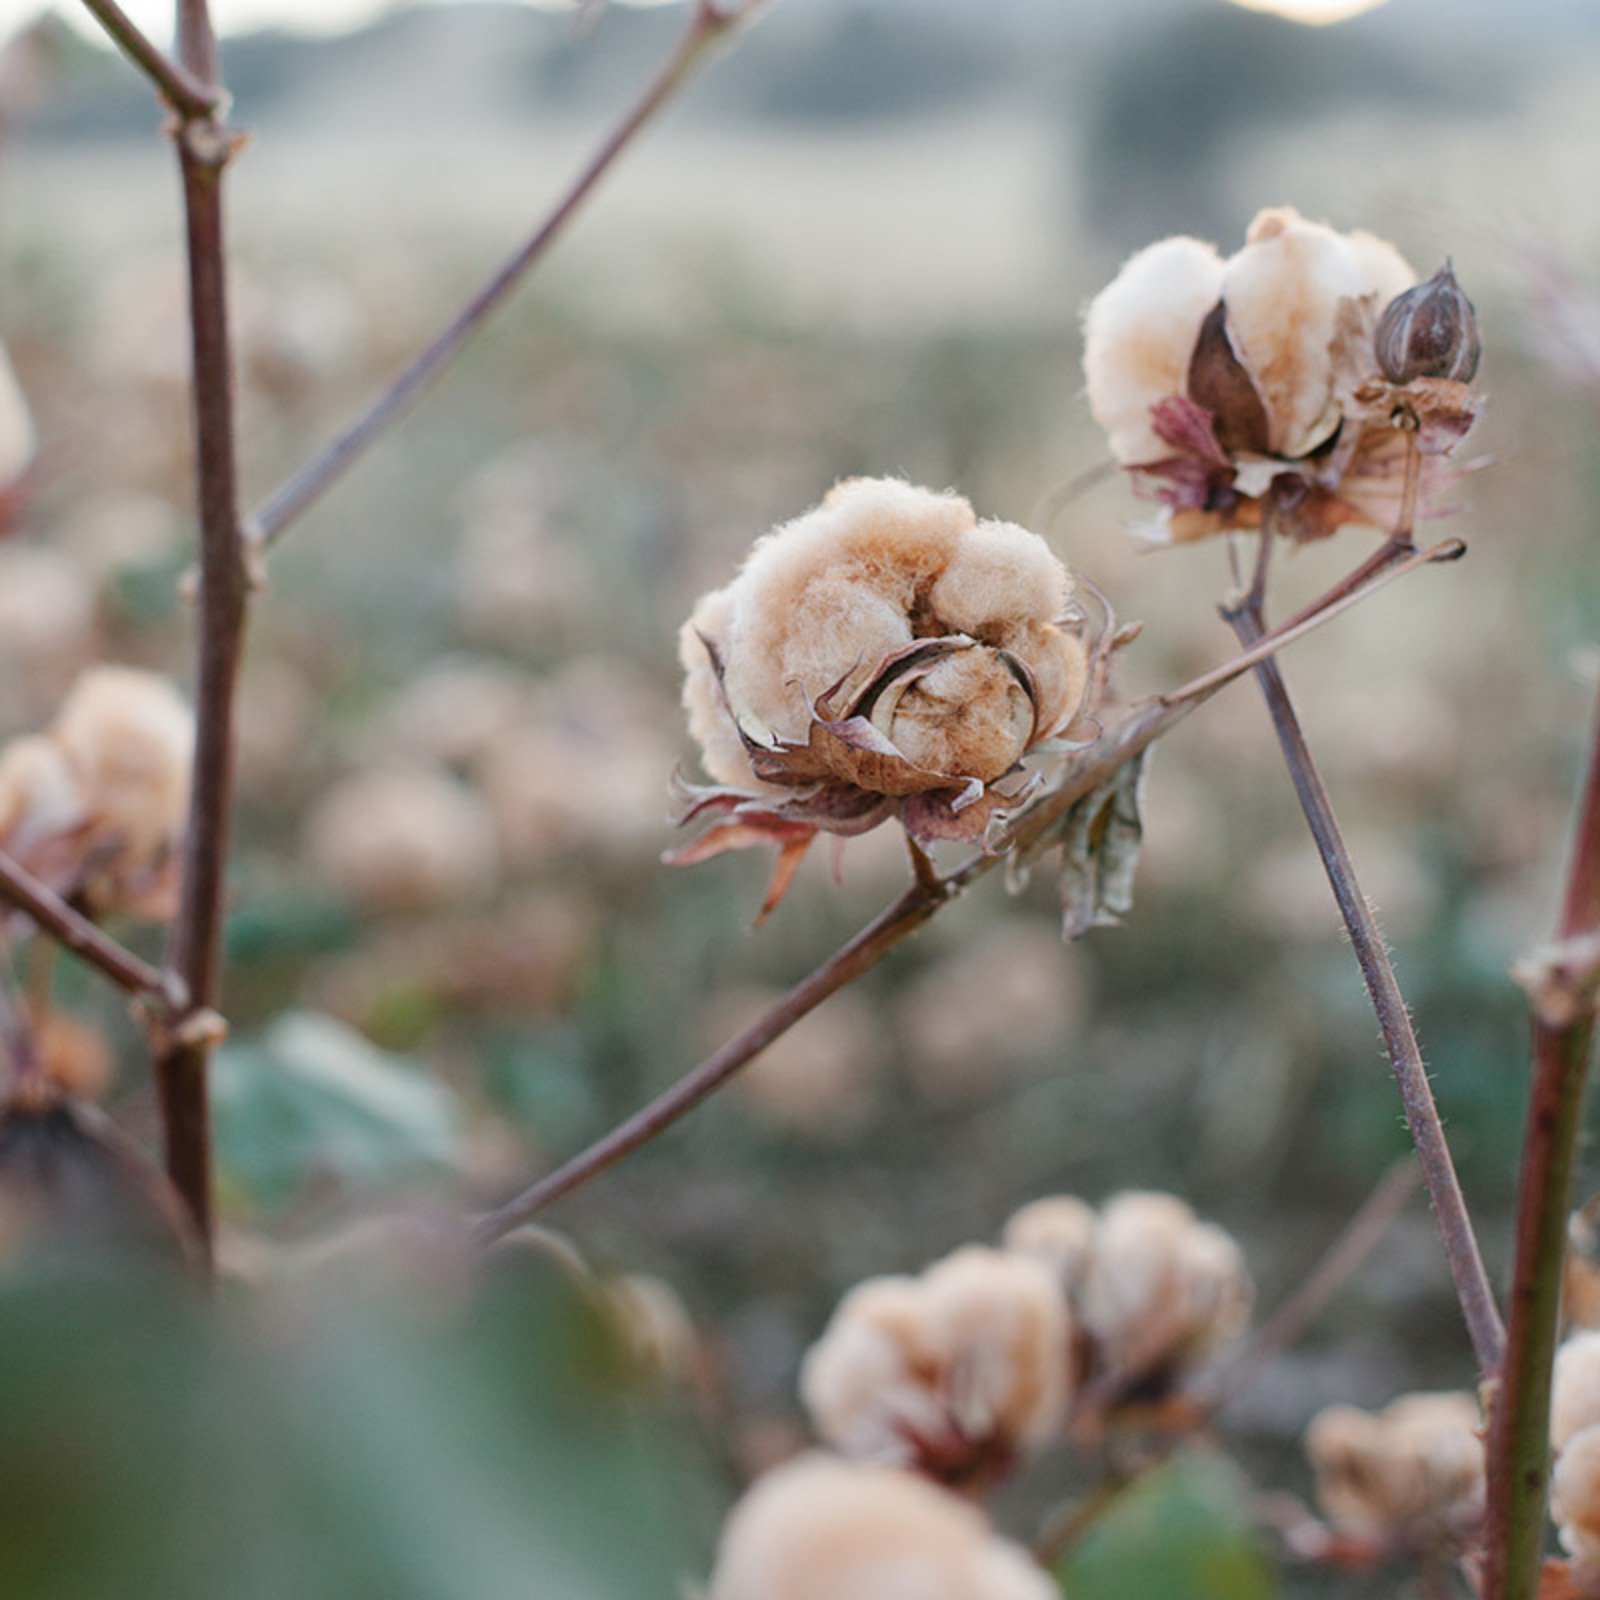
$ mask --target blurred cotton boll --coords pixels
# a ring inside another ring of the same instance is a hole
[[[1557,1351],[1553,1368],[1551,1414],[1551,1444],[1559,1453],[1580,1430],[1600,1425],[1600,1330],[1587,1330],[1569,1336]]]
[[[1056,1600],[1056,1587],[1020,1547],[997,1537],[979,1511],[947,1492],[898,1470],[810,1454],[768,1474],[738,1503],[723,1530],[708,1600],[1031,1600]]]
[[[1314,1418],[1306,1435],[1306,1450],[1316,1476],[1318,1502],[1331,1523],[1343,1532],[1378,1542],[1386,1549],[1415,1551],[1469,1537],[1482,1511],[1484,1459],[1479,1410],[1475,1397],[1465,1393],[1406,1394],[1375,1415],[1347,1405],[1327,1408]]]
[[[60,694],[74,672],[85,664],[96,642],[94,594],[79,570],[58,552],[32,545],[9,543],[0,547],[0,658],[10,670],[7,676],[22,680],[2,691],[6,703],[21,695]]]
[[[1073,1196],[1050,1196],[1024,1206],[1009,1219],[1003,1231],[1002,1244],[1007,1251],[1041,1262],[1054,1273],[1057,1283],[1070,1302],[1076,1300],[1093,1253],[1098,1219],[1090,1205]]]
[[[303,835],[308,865],[330,889],[368,909],[382,911],[421,911],[461,904],[484,892],[493,880],[497,864],[492,821],[480,799],[444,773],[424,766],[359,773],[327,790],[308,815]]]
[[[35,455],[38,441],[32,414],[6,349],[0,345],[0,495],[11,489],[27,470]]]
[[[432,662],[400,690],[378,718],[371,735],[382,753],[391,757],[423,758],[465,767],[490,757],[502,739],[512,738],[538,715],[537,682],[516,668],[485,657],[452,654]]]
[[[1062,1425],[1068,1396],[1071,1319],[1048,1269],[1033,1261],[972,1245],[929,1267],[919,1278],[893,1277],[868,1280],[847,1294],[801,1369],[801,1396],[820,1436],[846,1454],[913,1467],[951,1485],[988,1481],[1009,1471],[1019,1457],[1043,1446]]]
[[[1600,1424],[1580,1430],[1568,1440],[1556,1460],[1551,1483],[1550,1515],[1558,1527],[1562,1545],[1573,1559],[1575,1581],[1580,1593],[1589,1596],[1600,1594]]]
[[[1078,1301],[1080,1317],[1095,1346],[1099,1370],[1126,1386],[1147,1386],[1153,1379],[1171,1380],[1246,1328],[1254,1293],[1238,1244],[1222,1229],[1199,1220],[1188,1205],[1173,1195],[1151,1192],[1129,1192],[1115,1196],[1102,1208]]]
[[[955,1105],[981,1100],[1002,1086],[1020,1064],[1066,1054],[1083,1009],[1083,986],[1078,959],[1065,945],[1056,924],[1009,922],[929,967],[902,991],[895,1012],[908,1072],[915,1086],[934,1104]]]
[[[870,1122],[878,1102],[879,1024],[871,1005],[859,995],[846,990],[806,1016],[760,1052],[733,1080],[732,1092],[752,1115],[773,1127],[818,1140],[848,1140]],[[782,990],[744,987],[716,997],[706,1010],[701,1029],[706,1049],[714,1049],[765,1014],[782,995]]]

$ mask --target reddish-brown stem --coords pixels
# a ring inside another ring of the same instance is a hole
[[[234,700],[250,586],[239,522],[232,363],[228,313],[222,180],[235,141],[216,120],[186,123],[176,134],[185,213],[193,371],[193,405],[199,535],[196,691],[197,730],[189,821],[182,854],[179,908],[169,939],[165,964],[183,981],[192,1006],[210,1008],[218,1000],[226,873],[232,809]],[[208,1080],[211,1039],[178,1034],[166,1043],[155,1061],[168,1171],[208,1255],[212,1238],[211,1137]],[[181,59],[188,70],[207,84],[216,84],[217,53],[206,0],[179,0],[178,31]]]
[[[1483,1600],[1526,1600],[1538,1590],[1549,1471],[1549,1419],[1553,1354],[1559,1327],[1562,1270],[1573,1165],[1595,1028],[1593,999],[1555,1021],[1535,1005],[1530,1100],[1519,1178],[1507,1352],[1490,1410]],[[1585,940],[1600,929],[1600,714],[1599,710],[1559,927],[1561,941]]]
[[[676,48],[628,114],[618,124],[555,207],[428,346],[420,352],[360,417],[253,512],[247,523],[248,536],[261,547],[271,546],[396,421],[442,373],[481,324],[509,298],[529,271],[550,248],[603,177],[685,81],[712,41],[733,27],[750,7],[724,8],[700,2]]]
[[[107,34],[130,60],[148,77],[161,97],[182,119],[199,119],[209,116],[218,109],[221,99],[219,91],[196,78],[191,72],[156,46],[126,14],[116,0],[83,0],[86,9],[93,14]]]
[[[130,996],[153,998],[172,1012],[184,1007],[187,998],[181,983],[134,955],[9,855],[0,851],[0,898],[24,913],[55,940],[101,972]]]
[[[784,996],[772,1009],[635,1114],[566,1163],[475,1223],[473,1234],[480,1244],[491,1243],[622,1160],[701,1104],[749,1060],[820,1003],[866,971],[938,912],[939,908],[1018,851],[1043,841],[1076,802],[1094,791],[1211,696],[1249,670],[1260,657],[1253,651],[1166,696],[1139,704],[1074,761],[1057,785],[1023,812],[989,853],[979,854],[941,878],[919,871],[913,885],[861,932]],[[1350,603],[1347,596],[1328,616]]]
[[[1271,716],[1284,759],[1326,871],[1368,989],[1395,1076],[1457,1294],[1480,1370],[1488,1377],[1498,1369],[1505,1334],[1439,1117],[1410,1016],[1374,914],[1360,887],[1325,786],[1313,760],[1277,663],[1269,659],[1254,668]],[[1249,648],[1265,634],[1258,598],[1226,614],[1241,645]]]

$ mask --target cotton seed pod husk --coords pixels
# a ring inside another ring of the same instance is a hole
[[[1380,370],[1393,384],[1404,385],[1420,379],[1438,379],[1466,383],[1476,375],[1482,347],[1474,308],[1457,281],[1448,261],[1432,277],[1395,296],[1384,309],[1376,327],[1375,344]]]
[[[1484,1463],[1479,1407],[1473,1396],[1461,1392],[1405,1395],[1375,1415],[1347,1405],[1327,1408],[1312,1420],[1306,1439],[1307,1453],[1316,1475],[1318,1501],[1329,1520],[1340,1530],[1394,1547],[1412,1547],[1466,1534],[1482,1510]]]
[[[1100,1368],[1126,1385],[1168,1381],[1247,1327],[1254,1292],[1238,1244],[1220,1228],[1198,1221],[1190,1207],[1172,1195],[1131,1191],[1114,1197],[1102,1210],[1079,1298],[1080,1317],[1095,1344]]]
[[[1551,1413],[1551,1445],[1559,1453],[1579,1431],[1600,1424],[1600,1330],[1586,1330],[1570,1335],[1557,1350],[1553,1366]]]
[[[801,1396],[820,1436],[846,1454],[912,1466],[953,1484],[1003,1474],[1017,1457],[1042,1446],[1060,1427],[1069,1394],[1071,1322],[1065,1303],[1047,1269],[1029,1260],[974,1246],[935,1263],[919,1278],[881,1278],[860,1284],[846,1296],[801,1368]]]
[[[1012,524],[979,521],[968,501],[894,480],[857,480],[840,484],[816,508],[759,540],[740,573],[726,588],[701,598],[679,640],[686,671],[684,705],[717,789],[685,788],[685,822],[719,818],[701,838],[668,858],[681,865],[766,841],[785,850],[769,908],[815,832],[859,833],[896,814],[916,839],[979,839],[1027,787],[1020,758],[1067,729],[1078,715],[1089,682],[1085,622],[1073,608],[1073,579],[1040,538]]]
[[[709,1600],[1042,1600],[1055,1600],[1056,1586],[1019,1547],[997,1537],[978,1509],[925,1481],[891,1468],[842,1461],[814,1452],[768,1474],[737,1505],[723,1528]]]
[[[48,1249],[99,1256],[129,1254],[163,1259],[177,1265],[193,1261],[193,1234],[181,1205],[169,1183],[102,1114],[87,1106],[54,1097],[42,1101],[13,1099],[0,1113],[0,1261]]]

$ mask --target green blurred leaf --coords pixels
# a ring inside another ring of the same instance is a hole
[[[225,1048],[217,1063],[215,1087],[218,1163],[225,1181],[258,1207],[284,1206],[310,1178],[330,1179],[350,1189],[366,1189],[448,1171],[454,1167],[460,1148],[460,1115],[453,1095],[404,1058],[385,1053],[344,1024],[314,1013],[292,1012],[281,1018],[256,1042]]]
[[[1218,1456],[1191,1452],[1177,1457],[1124,1492],[1061,1565],[1057,1573],[1066,1600],[1272,1600],[1281,1590],[1253,1529],[1246,1487],[1230,1463]]]

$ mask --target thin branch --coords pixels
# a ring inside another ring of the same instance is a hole
[[[184,120],[207,118],[219,109],[222,100],[219,91],[206,85],[152,42],[114,0],[83,0],[86,9],[92,13],[105,31],[121,50],[150,80],[165,103]]]
[[[276,543],[288,529],[387,429],[397,422],[452,361],[480,325],[508,299],[526,275],[562,233],[589,194],[690,75],[712,42],[741,22],[754,7],[721,8],[700,0],[678,45],[629,113],[623,118],[556,206],[445,328],[344,432],[254,511],[246,524],[249,538],[262,549]]]
[[[1496,1372],[1504,1343],[1504,1330],[1444,1134],[1410,1016],[1374,914],[1359,885],[1324,784],[1315,765],[1276,661],[1268,660],[1254,669],[1268,706],[1290,776],[1320,854],[1372,1000],[1440,1232],[1455,1288],[1480,1369],[1487,1376]],[[1264,636],[1259,598],[1227,616],[1240,643],[1248,649]]]
[[[1584,1094],[1595,1029],[1593,1004],[1560,1021],[1536,1014],[1533,1029],[1533,1072],[1519,1181],[1508,1343],[1500,1381],[1489,1416],[1484,1600],[1525,1600],[1537,1592],[1549,1472],[1549,1421],[1552,1360],[1559,1325],[1561,1285],[1574,1154],[1582,1120]],[[1584,940],[1600,929],[1600,714],[1597,710],[1592,750],[1559,927],[1562,942]]]
[[[218,120],[186,124],[176,136],[185,211],[193,369],[193,402],[199,534],[195,747],[190,815],[182,853],[179,910],[169,938],[165,964],[181,978],[194,1008],[214,1007],[219,989],[226,869],[232,812],[235,696],[250,586],[239,517],[232,362],[228,315],[222,179],[237,142]],[[214,1032],[185,1028],[165,1042],[155,1060],[168,1173],[192,1217],[204,1252],[209,1255],[213,1232],[209,1068]],[[189,71],[209,83],[216,83],[216,42],[205,0],[179,0],[178,31],[181,58]]]
[[[181,983],[139,958],[76,909],[12,857],[0,851],[0,898],[25,914],[55,940],[101,972],[130,996],[153,998],[170,1010],[182,1009],[188,1002]]]
[[[1206,700],[1255,666],[1258,656],[1253,652],[1166,696],[1139,704],[1072,763],[1055,788],[1020,814],[993,847],[943,877],[920,876],[904,894],[758,1019],[639,1111],[551,1173],[475,1223],[472,1237],[482,1246],[493,1242],[643,1146],[705,1101],[755,1055],[839,989],[864,973],[935,915],[939,908],[1006,860],[1010,853],[1042,842],[1075,803],[1098,788]]]

